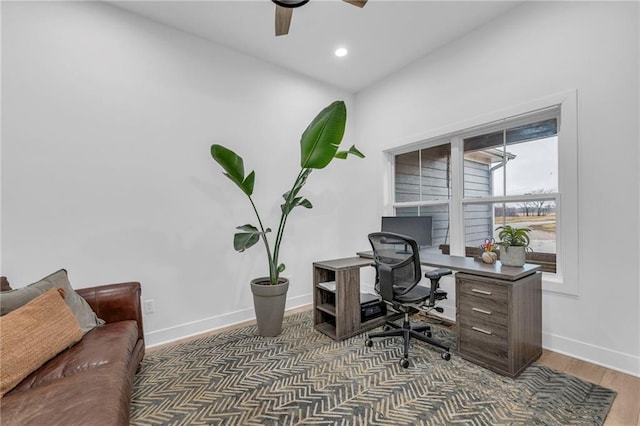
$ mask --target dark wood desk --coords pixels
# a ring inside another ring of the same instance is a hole
[[[477,275],[489,278],[495,278],[510,281],[515,281],[537,272],[542,268],[538,265],[526,264],[522,267],[503,266],[499,261],[493,264],[487,264],[478,259],[468,257],[437,254],[420,250],[420,263],[426,266],[448,268],[458,272],[463,272],[472,275]],[[373,259],[373,251],[364,251],[356,253],[361,257]]]
[[[448,268],[456,271],[456,309],[457,351],[463,358],[503,375],[514,378],[542,354],[541,311],[541,266],[526,264],[522,267],[503,266],[499,261],[494,264],[487,264],[472,258],[420,252],[421,265]],[[373,253],[370,251],[357,253],[364,258],[373,258]]]

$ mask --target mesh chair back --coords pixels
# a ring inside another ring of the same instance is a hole
[[[386,232],[377,232],[367,235],[372,247],[377,271],[376,282],[376,288],[384,300],[392,302],[397,295],[403,295],[415,287],[422,280],[419,255],[416,241],[410,237],[404,235]]]

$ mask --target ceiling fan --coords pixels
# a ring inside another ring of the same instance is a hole
[[[275,35],[279,36],[288,34],[294,7],[295,8],[302,6],[310,0],[271,0],[276,4],[275,19]],[[365,6],[368,0],[343,0],[343,1],[361,8]]]

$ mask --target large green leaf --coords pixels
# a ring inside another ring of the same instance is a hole
[[[255,226],[248,224],[235,228],[246,232],[235,233],[234,238],[234,249],[237,251],[242,252],[247,249],[254,245],[258,242],[260,238],[263,233],[258,230]],[[265,232],[269,232],[272,230],[268,228]]]
[[[343,101],[335,101],[320,112],[308,126],[302,135],[300,143],[301,147],[301,167],[304,169],[321,169],[327,166],[335,156],[344,134],[346,122],[346,107]]]
[[[211,146],[211,154],[214,160],[225,170],[224,174],[240,188],[246,195],[251,196],[253,192],[255,178],[255,174],[252,170],[245,178],[243,159],[233,151],[221,145],[215,144]]]

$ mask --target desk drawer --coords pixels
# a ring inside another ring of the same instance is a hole
[[[459,295],[457,310],[459,317],[463,318],[472,319],[478,322],[487,322],[506,327],[508,323],[508,306],[506,301],[496,298],[478,297],[465,294]]]
[[[491,281],[485,278],[477,277],[472,278],[468,276],[461,278],[457,275],[458,281],[458,291],[463,294],[468,294],[474,296],[501,299],[505,301],[507,300],[507,296],[508,290],[506,285],[495,284],[495,280]]]
[[[508,369],[508,328],[484,322],[476,322],[472,319],[463,319],[458,328],[459,336],[458,340],[460,353],[465,354],[498,368]]]
[[[493,283],[486,279],[479,277],[467,278],[469,276],[461,277],[458,274],[457,279],[457,285],[458,294],[466,294],[486,298],[491,298],[497,300],[501,300],[506,303],[508,295],[508,290],[507,286]]]

